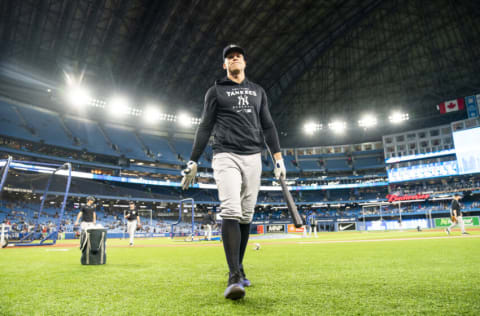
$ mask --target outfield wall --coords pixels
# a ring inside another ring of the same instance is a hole
[[[438,228],[445,228],[451,225],[451,219],[446,217],[444,218],[433,218],[433,226],[430,225],[430,221],[425,218],[421,219],[408,219],[400,221],[396,220],[386,220],[364,221],[360,219],[356,220],[344,220],[326,219],[317,221],[317,225],[318,231],[349,231],[353,230],[362,231],[366,230],[371,231],[399,230],[406,229],[417,229],[419,226],[421,229]],[[251,233],[262,234],[271,234],[300,233],[304,233],[304,227],[297,228],[288,221],[271,221],[273,222],[254,221],[252,224]],[[147,238],[170,237],[170,233],[135,233],[135,238]],[[463,218],[466,227],[476,227],[480,226],[480,220],[478,216],[469,216]],[[119,232],[107,233],[107,237],[116,239],[123,238],[128,238],[128,234]],[[65,239],[78,239],[73,232],[69,233],[65,233]],[[203,233],[196,232],[194,236],[203,236]],[[189,233],[184,233],[180,236],[189,236]],[[219,232],[212,232],[213,235],[219,235]]]
[[[347,231],[352,230],[365,231],[363,230],[372,231],[399,230],[406,229],[416,229],[420,226],[420,229],[439,228],[445,228],[451,225],[451,218],[433,218],[431,223],[427,218],[415,219],[405,219],[400,222],[399,220],[386,220],[364,221],[360,218],[356,219],[358,220],[352,219],[347,220],[343,219],[327,219],[317,220],[317,231]],[[288,222],[253,222],[252,233],[262,234],[289,233],[303,233],[305,227],[297,228],[292,224]],[[466,227],[480,226],[480,221],[478,216],[463,217]]]
[[[171,237],[171,233],[135,233],[135,238],[152,238],[167,237]],[[122,234],[124,233],[118,232],[107,232],[107,238],[112,239],[119,239],[123,238],[128,239],[129,237],[128,233]],[[71,232],[69,233],[65,233],[65,239],[69,240],[74,239],[79,239],[79,238],[75,233]],[[175,233],[175,237],[183,237],[190,236],[190,234],[188,233]],[[201,233],[196,232],[195,235],[197,237],[203,237],[204,235],[205,234]],[[213,233],[212,231],[212,236],[216,236],[220,234],[219,233],[215,231]]]

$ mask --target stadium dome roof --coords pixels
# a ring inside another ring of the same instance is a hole
[[[199,117],[205,92],[215,79],[223,76],[221,53],[224,46],[230,43],[238,43],[244,47],[248,56],[247,77],[265,87],[271,99],[271,112],[282,132],[296,132],[307,117],[315,117],[324,123],[335,117],[350,116],[368,111],[384,115],[391,109],[398,107],[423,119],[435,119],[438,115],[435,105],[443,101],[480,92],[480,63],[478,56],[480,41],[479,2],[466,0],[450,1],[389,0],[297,1],[158,1],[124,0],[30,1],[3,1],[0,7],[0,35],[2,42],[0,49],[0,93],[25,98],[25,87],[32,91],[32,87],[53,86],[61,80],[65,72],[83,74],[83,80],[99,91],[125,90],[141,102],[154,98],[170,109],[186,108]]]

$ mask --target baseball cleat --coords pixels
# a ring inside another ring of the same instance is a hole
[[[234,273],[230,273],[228,283],[228,285],[224,293],[224,297],[227,299],[235,300],[243,298],[245,295],[245,290],[243,284],[243,280],[239,271],[238,271]]]
[[[243,280],[243,283],[242,283],[244,287],[250,287],[251,285],[251,284],[250,280],[247,279],[243,269],[243,268],[244,267],[240,268],[240,272]]]

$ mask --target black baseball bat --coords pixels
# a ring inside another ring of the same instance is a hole
[[[287,204],[287,207],[289,212],[293,219],[294,224],[296,228],[299,228],[303,226],[303,222],[298,212],[298,210],[292,196],[289,191],[287,185],[285,184],[285,180],[281,175],[280,177],[280,182],[284,199]],[[265,140],[265,144],[270,157],[273,163],[274,164],[275,164],[275,160]]]
[[[289,191],[287,186],[283,177],[280,177],[280,182],[284,199],[287,204],[288,209],[293,219],[294,224],[296,228],[298,228],[302,227],[303,223],[303,222],[298,212],[297,206],[296,205],[290,192]]]

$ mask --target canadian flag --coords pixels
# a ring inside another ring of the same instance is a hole
[[[456,111],[463,110],[465,109],[465,105],[464,100],[463,98],[453,100],[449,101],[440,103],[437,107],[442,115],[446,113]]]

